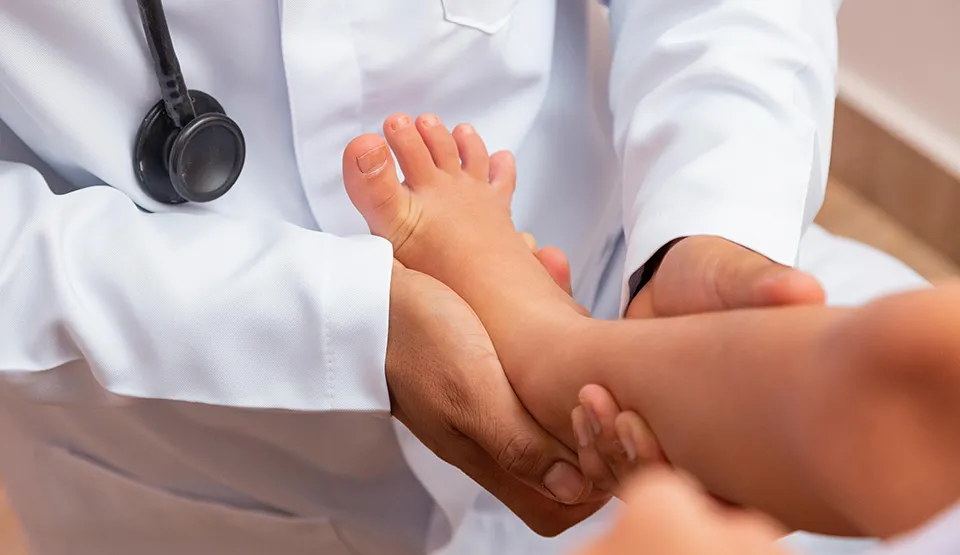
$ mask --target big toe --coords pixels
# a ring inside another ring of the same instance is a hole
[[[398,248],[404,239],[405,232],[415,218],[413,213],[410,192],[399,180],[393,158],[386,142],[381,136],[369,134],[360,136],[349,143],[344,152],[343,159],[343,177],[346,190],[351,201],[365,219],[372,233],[388,239]]]

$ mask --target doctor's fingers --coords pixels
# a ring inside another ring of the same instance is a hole
[[[564,252],[557,247],[549,246],[535,252],[535,256],[551,277],[568,295],[572,296],[572,285],[570,265]],[[589,312],[585,307],[580,307],[582,313],[589,316]]]
[[[520,480],[503,468],[499,462],[476,443],[469,442],[458,454],[460,464],[454,461],[448,461],[457,466],[467,475],[500,501],[537,534],[544,536],[554,536],[565,531],[589,517],[605,505],[610,497],[604,496],[578,504],[571,505],[559,502],[544,495],[542,488],[534,487]]]
[[[505,379],[491,384],[485,397],[476,399],[471,408],[459,412],[462,420],[457,425],[458,430],[476,443],[505,471],[516,479],[538,489],[543,495],[565,504],[578,504],[590,499],[592,486],[578,467],[576,455],[539,425],[525,409]]]
[[[595,492],[575,465],[575,455],[535,423],[504,380],[505,389],[497,402],[487,398],[488,404],[483,411],[471,410],[467,404],[457,413],[461,416],[451,421],[454,442],[447,444],[445,460],[459,468],[503,503],[537,533],[546,536],[557,535],[599,510],[611,498],[607,493]]]
[[[527,526],[540,535],[554,536],[587,518],[599,509],[609,500],[608,496],[586,503],[571,505],[560,503],[544,493],[543,488],[522,481],[503,468],[500,462],[479,444],[453,424],[447,423],[443,428],[431,428],[432,432],[416,434],[418,438],[433,452],[446,462],[456,467],[500,501],[520,518]],[[416,426],[417,417],[405,414],[401,409],[396,409],[394,415],[399,421]]]
[[[540,249],[534,236],[527,232],[521,232],[521,237],[557,285],[561,287],[568,295],[572,296],[572,289],[571,272],[569,262],[564,252],[559,248],[550,246]],[[590,314],[584,307],[581,311],[588,315]]]

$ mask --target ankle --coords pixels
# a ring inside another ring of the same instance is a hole
[[[518,335],[510,350],[502,351],[500,345],[496,346],[506,375],[519,398],[530,413],[544,428],[571,448],[575,447],[570,418],[571,411],[578,405],[578,393],[583,386],[591,382],[590,368],[584,363],[590,359],[579,347],[579,341],[596,321],[575,311],[571,310],[536,323],[529,322],[523,325],[524,332]]]
[[[554,346],[566,340],[589,319],[576,303],[558,289],[556,295],[545,294],[536,297],[528,296],[521,301],[516,301],[509,312],[504,314],[511,337],[517,348],[525,353],[530,351],[533,345],[539,348]]]
[[[583,362],[585,349],[581,347],[584,338],[593,335],[588,331],[598,322],[569,307],[562,310],[543,311],[534,318],[518,320],[514,328],[515,332],[504,346],[496,345],[505,369],[515,388],[528,390],[532,388],[554,390],[561,386],[559,381],[579,376]]]

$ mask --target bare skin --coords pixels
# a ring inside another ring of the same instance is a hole
[[[493,341],[504,370],[514,388],[523,387],[524,376],[540,372],[530,367],[538,360],[530,355],[541,348],[553,348],[557,338],[569,332],[566,328],[586,320],[582,309],[565,293],[533,255],[514,229],[508,209],[516,177],[512,156],[507,152],[489,156],[480,137],[467,126],[460,126],[451,134],[433,115],[414,120],[402,115],[389,118],[384,126],[384,138],[369,134],[355,139],[345,150],[344,177],[348,193],[374,234],[387,238],[394,245],[395,257],[406,266],[429,275],[451,287],[474,309]],[[564,404],[570,407],[563,413],[549,414],[527,405],[537,419],[568,445],[576,445],[569,424],[569,412],[576,404],[576,390],[569,391]],[[375,180],[368,174],[360,177],[356,160],[389,155],[392,148],[407,181],[401,186],[392,162],[384,164]],[[510,281],[499,283],[489,277],[510,276]],[[536,394],[527,390],[529,400]]]
[[[583,444],[570,430],[570,413],[581,403],[578,394],[585,384],[600,384],[615,393],[618,404],[643,414],[671,463],[696,475],[713,494],[744,506],[757,507],[793,527],[824,533],[848,535],[878,534],[884,525],[879,517],[861,514],[873,481],[857,480],[857,465],[844,459],[852,455],[843,440],[856,429],[852,414],[847,428],[844,409],[858,392],[856,376],[879,365],[897,369],[930,345],[915,337],[892,336],[882,328],[884,311],[925,310],[945,300],[960,306],[960,291],[948,291],[932,301],[922,291],[859,310],[810,307],[735,311],[687,317],[611,322],[591,320],[557,285],[513,228],[507,207],[516,175],[508,154],[487,155],[481,139],[465,125],[451,133],[434,117],[394,116],[384,126],[385,139],[371,134],[354,140],[345,150],[344,175],[346,190],[374,233],[392,241],[397,260],[448,285],[474,309],[490,336],[509,382],[526,408],[549,431],[572,448]],[[373,179],[357,170],[363,159],[386,159]],[[407,180],[399,183],[390,155],[392,148]],[[929,499],[912,513],[928,513],[937,502]],[[881,336],[892,351],[869,348]],[[834,427],[844,433],[823,438]],[[823,446],[814,457],[810,444]]]
[[[626,506],[611,531],[580,552],[579,555],[731,555],[787,555],[786,551],[774,544],[785,533],[777,524],[761,515],[727,508],[716,503],[703,492],[695,482],[680,475],[662,470],[652,470],[635,479],[627,490]]]

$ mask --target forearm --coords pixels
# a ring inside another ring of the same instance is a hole
[[[24,165],[0,163],[0,287],[0,380],[13,384],[23,395],[44,403],[112,403],[124,398],[157,399],[250,409],[390,412],[383,367],[392,258],[389,245],[375,238],[343,239],[278,222],[227,217],[217,214],[144,214],[121,191],[106,187],[94,187],[58,196],[52,195],[38,172]],[[72,371],[92,373],[101,388],[89,391],[68,386]]]
[[[803,228],[810,225],[822,201],[829,163],[835,89],[836,45],[835,3],[830,0],[792,0],[784,3],[731,0],[610,0],[613,48],[609,103],[614,117],[614,139],[622,167],[624,229],[628,238],[624,282],[664,244],[681,237],[700,235],[720,236],[785,265],[794,265]],[[624,284],[624,304],[629,298],[629,288]]]

